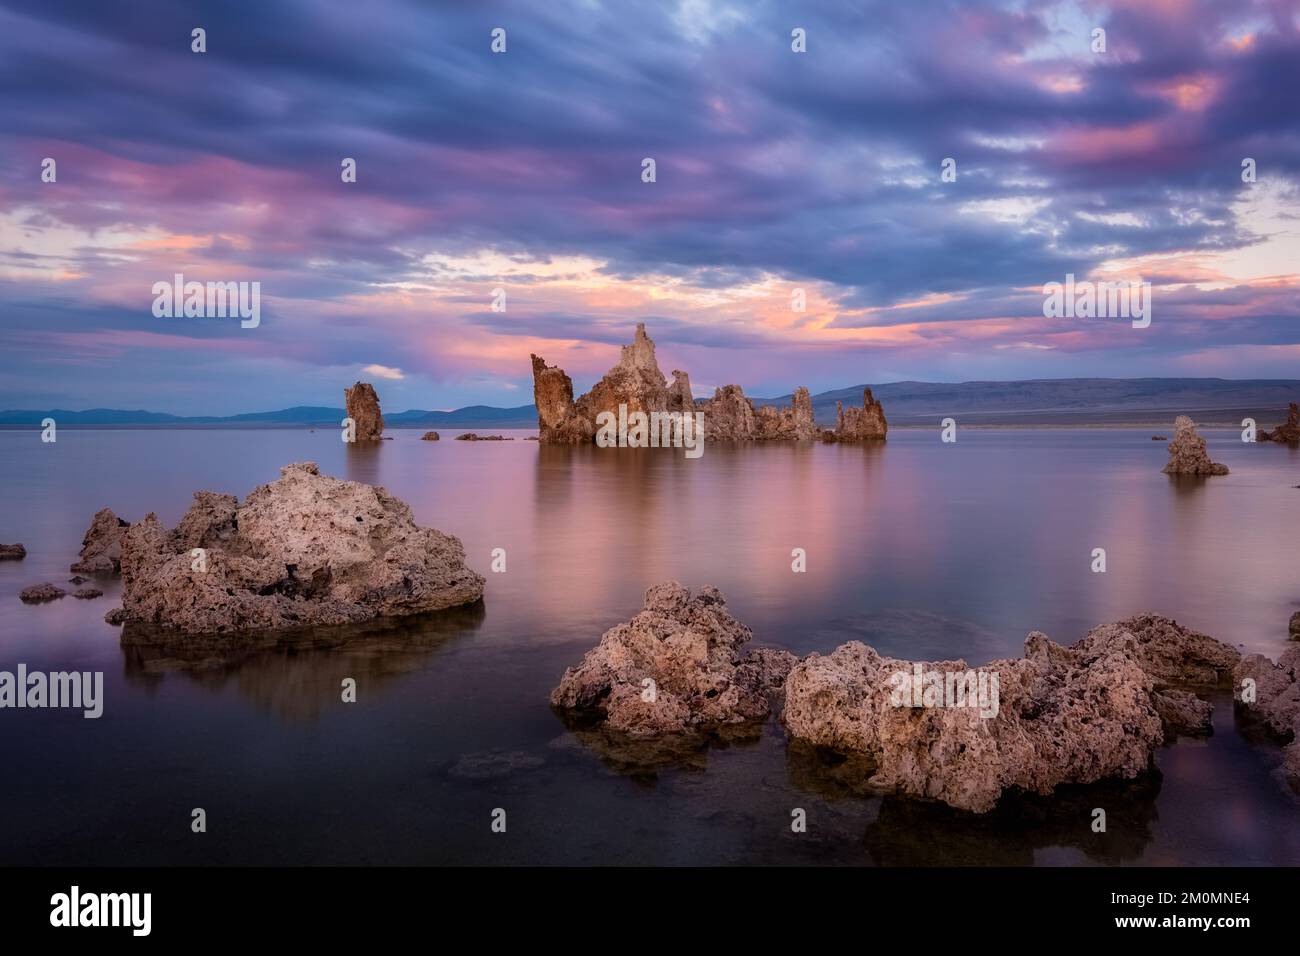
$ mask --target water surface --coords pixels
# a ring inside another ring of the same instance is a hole
[[[0,431],[0,541],[26,543],[25,562],[0,562],[0,668],[104,670],[106,713],[95,722],[73,712],[0,710],[0,864],[407,863],[1300,864],[1300,807],[1274,777],[1278,747],[1235,719],[1228,695],[1216,698],[1215,735],[1160,749],[1155,773],[1135,782],[1069,790],[1049,800],[1010,799],[985,818],[855,792],[835,766],[788,743],[777,722],[647,770],[579,728],[569,729],[547,706],[549,690],[606,628],[635,614],[647,586],[668,579],[719,586],[757,641],[803,654],[859,638],[896,657],[989,659],[1016,655],[1032,629],[1069,643],[1097,624],[1151,609],[1247,650],[1277,656],[1300,598],[1300,451],[1242,445],[1236,432],[1207,432],[1213,457],[1232,467],[1228,477],[1177,481],[1161,474],[1166,445],[1132,430],[963,430],[956,444],[941,444],[937,430],[896,430],[885,445],[708,445],[702,458],[688,461],[679,451],[543,447],[521,440],[497,443],[421,442],[415,430],[370,447],[344,445],[333,430],[62,430],[52,446],[33,432]],[[92,513],[105,505],[132,521],[151,511],[172,525],[199,488],[244,496],[290,461],[311,459],[327,474],[380,484],[411,504],[418,521],[457,535],[489,584],[481,607],[338,636],[332,648],[289,646],[182,662],[166,651],[121,643],[121,631],[102,622],[120,587],[110,581],[104,599],[23,606],[16,595],[28,583],[65,581]],[[809,833],[790,833],[791,808],[807,810]],[[507,549],[507,573],[488,573],[492,548]],[[1108,833],[1090,832],[1094,806],[1108,808]],[[340,702],[342,678],[357,678],[359,702]],[[208,833],[189,832],[193,807],[207,810]],[[808,573],[791,573],[791,549],[806,549]],[[1107,573],[1089,571],[1096,547],[1107,549]],[[507,810],[507,833],[491,833],[490,814]]]

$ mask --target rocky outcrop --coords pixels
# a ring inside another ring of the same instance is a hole
[[[571,379],[563,370],[555,366],[547,366],[542,358],[534,354],[531,358],[534,376],[534,396],[539,419],[539,439],[542,443],[557,444],[580,444],[593,442],[596,430],[594,419],[587,419],[575,404]]]
[[[560,368],[547,365],[541,357],[532,354],[535,399],[539,420],[539,441],[551,444],[581,444],[594,442],[597,430],[596,417],[602,412],[618,413],[620,405],[626,406],[629,415],[635,412],[703,412],[707,439],[725,441],[776,440],[808,440],[818,438],[819,430],[814,423],[811,397],[806,388],[796,389],[790,408],[756,407],[737,384],[719,387],[711,399],[694,400],[687,372],[674,370],[672,384],[667,384],[657,362],[654,343],[647,335],[644,324],[638,324],[633,343],[623,347],[620,360],[588,393],[575,399],[571,378]]]
[[[1205,476],[1212,475],[1225,475],[1230,472],[1226,465],[1212,462],[1208,455],[1205,439],[1197,435],[1195,423],[1188,416],[1178,416],[1175,422],[1175,435],[1168,445],[1169,460],[1163,470],[1164,474]]]
[[[102,574],[116,574],[120,571],[121,543],[129,523],[117,517],[111,509],[103,508],[94,515],[91,525],[84,536],[78,561],[69,566],[71,571],[79,573]]]
[[[1300,443],[1300,406],[1296,403],[1290,403],[1287,422],[1270,432],[1266,430],[1257,433],[1257,442]]]
[[[51,583],[47,582],[24,588],[20,593],[20,600],[26,603],[43,603],[64,597],[67,592]]]
[[[1289,637],[1293,640],[1300,640],[1300,610],[1291,615],[1288,625]]]
[[[460,441],[505,441],[514,440],[513,437],[507,437],[499,435],[491,435],[481,436],[473,432],[469,432],[456,436],[455,440]]]
[[[727,612],[724,598],[716,588],[702,587],[693,594],[678,582],[667,582],[647,590],[642,611],[629,621],[610,628],[577,667],[569,668],[550,697],[552,705],[566,712],[578,712],[595,717],[608,729],[639,740],[703,730],[764,718],[770,711],[769,695],[777,690],[796,659],[785,651],[764,649],[742,659],[741,650],[751,638],[751,630]]]
[[[679,370],[672,370],[673,383],[668,386],[668,411],[693,412],[695,404],[688,374]]]
[[[21,560],[25,558],[27,552],[23,544],[19,543],[13,544],[0,544],[0,561],[5,560]]]
[[[369,383],[357,382],[353,387],[344,389],[346,413],[347,417],[353,420],[355,427],[355,441],[376,441],[382,438],[384,423],[377,394],[373,386]]]
[[[863,406],[845,408],[842,402],[837,401],[837,423],[835,429],[827,432],[823,436],[825,440],[843,442],[873,440],[885,440],[887,436],[887,424],[881,403],[874,399],[870,388],[864,389]]]
[[[797,665],[786,680],[783,720],[792,738],[865,759],[866,782],[874,790],[936,800],[970,811],[988,812],[1007,789],[1047,795],[1060,785],[1090,783],[1110,778],[1132,779],[1148,767],[1155,747],[1170,733],[1206,730],[1210,706],[1184,690],[1166,687],[1164,681],[1184,677],[1220,681],[1230,672],[1235,652],[1226,646],[1152,614],[1096,629],[1072,648],[1055,644],[1038,631],[1028,635],[1022,660],[999,660],[974,669],[962,661],[913,662],[886,658],[861,642],[846,643],[827,656],[813,654]],[[956,706],[942,697],[898,704],[898,675],[915,675],[985,675],[987,685],[996,686],[996,708],[983,699]]]
[[[741,386],[732,384],[716,388],[713,398],[697,403],[696,408],[704,413],[707,441],[746,441],[755,439],[759,433],[758,416],[752,401],[744,395]]]
[[[176,529],[167,531],[152,513],[129,528],[122,542],[123,619],[186,633],[223,633],[357,623],[381,617],[398,617],[473,603],[483,596],[484,578],[464,565],[464,549],[458,538],[415,525],[410,507],[380,487],[322,476],[313,461],[286,466],[277,481],[258,487],[241,504],[232,496],[201,491]]]
[[[760,440],[812,440],[819,436],[819,430],[814,422],[812,400],[807,388],[798,387],[793,394],[791,407],[759,406],[757,410],[757,433],[754,437]]]
[[[427,431],[421,438],[422,441],[440,441],[440,436],[437,431]]]
[[[1276,663],[1260,654],[1243,655],[1234,673],[1234,695],[1239,713],[1260,720],[1271,733],[1289,743],[1283,750],[1282,773],[1296,789],[1300,789],[1300,645],[1290,645],[1282,652]]]

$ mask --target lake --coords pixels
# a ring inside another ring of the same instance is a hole
[[[778,722],[649,768],[633,765],[551,711],[547,694],[607,628],[636,614],[647,586],[667,580],[716,585],[759,643],[806,654],[858,638],[893,656],[924,659],[1016,657],[1032,629],[1069,644],[1098,624],[1153,610],[1245,650],[1275,656],[1285,646],[1287,618],[1300,606],[1300,450],[1242,444],[1236,431],[1206,431],[1212,457],[1233,469],[1229,477],[1179,481],[1160,474],[1167,448],[1146,430],[963,429],[956,444],[941,444],[937,429],[893,431],[884,445],[709,444],[695,461],[672,449],[544,448],[514,430],[515,442],[420,442],[420,430],[391,431],[394,441],[350,447],[332,430],[61,430],[56,444],[42,444],[37,431],[0,431],[0,541],[27,545],[24,562],[0,562],[0,670],[104,670],[104,716],[86,721],[79,711],[0,710],[0,863],[5,864],[1139,864],[1300,864],[1300,803],[1275,779],[1279,747],[1235,719],[1230,694],[1215,697],[1215,735],[1160,748],[1155,772],[1135,782],[1068,789],[1049,799],[1010,798],[985,817],[853,791],[823,758],[789,746]],[[295,460],[317,460],[323,474],[383,485],[412,506],[418,522],[459,536],[488,585],[482,606],[357,632],[331,648],[301,644],[186,660],[121,641],[122,630],[102,622],[121,590],[112,579],[102,599],[23,606],[17,592],[43,580],[65,585],[91,515],[104,505],[131,521],[153,510],[170,527],[200,489],[244,495]],[[1108,832],[1091,833],[1091,808],[1107,808]],[[807,810],[808,833],[790,832],[791,809]],[[340,701],[342,678],[357,679],[357,703]],[[807,573],[791,573],[792,548],[807,551]],[[506,573],[490,573],[492,549],[506,549]],[[191,833],[192,809],[206,810],[207,833]],[[1106,549],[1107,572],[1091,572],[1093,548]],[[489,828],[495,808],[508,813],[504,835]]]

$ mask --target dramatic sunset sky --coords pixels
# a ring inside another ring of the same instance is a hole
[[[0,408],[128,407],[195,415],[341,403],[344,384],[372,380],[388,410],[531,402],[530,351],[566,368],[582,390],[614,362],[637,321],[647,322],[664,369],[687,368],[698,395],[731,381],[760,396],[890,381],[1092,376],[1300,377],[1300,0],[1203,0],[771,3],[754,0],[494,3],[132,0],[0,0]],[[1070,273],[1089,278],[1141,277],[1155,286],[1151,328],[1110,319],[1044,319],[1041,287]],[[236,319],[154,318],[151,285],[178,272],[197,281],[260,281],[262,326],[243,330]],[[340,182],[342,158],[357,159],[358,183]],[[492,28],[507,29],[507,53],[490,52]],[[42,158],[57,159],[57,183],[40,182]],[[807,54],[791,52],[792,28],[807,30]],[[1091,52],[1092,28],[1107,30],[1107,53]],[[657,160],[657,183],[641,182],[642,158]],[[943,158],[957,159],[957,182],[940,182]],[[807,290],[807,312],[791,312],[791,289]],[[191,29],[202,26],[208,52],[191,53]],[[1243,158],[1257,161],[1258,182],[1242,183]],[[507,312],[490,310],[496,286],[508,290]]]

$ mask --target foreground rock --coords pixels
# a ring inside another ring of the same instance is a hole
[[[1290,402],[1287,422],[1272,431],[1260,431],[1257,435],[1257,442],[1300,443],[1300,405]]]
[[[647,335],[644,324],[638,324],[633,343],[623,347],[619,361],[588,393],[575,399],[571,378],[560,368],[548,365],[538,355],[531,355],[534,378],[534,393],[539,419],[539,440],[545,444],[583,444],[595,442],[598,415],[603,412],[618,413],[621,404],[628,412],[692,414],[701,411],[704,416],[704,433],[709,441],[809,440],[819,438],[820,432],[814,422],[812,400],[806,388],[795,389],[790,407],[756,406],[739,385],[722,385],[710,399],[694,400],[687,372],[674,369],[670,385],[657,364],[654,342]],[[883,412],[879,412],[879,436],[883,438]]]
[[[1168,445],[1169,460],[1163,470],[1164,474],[1177,475],[1225,475],[1230,472],[1226,465],[1212,462],[1208,455],[1205,439],[1197,435],[1195,423],[1188,416],[1178,416],[1175,422],[1175,435]]]
[[[13,544],[0,544],[0,560],[21,560],[25,558],[27,552],[23,544],[19,543]]]
[[[64,597],[67,592],[51,583],[47,582],[27,587],[20,592],[20,600],[26,603],[43,603]]]
[[[421,438],[422,441],[440,441],[440,436],[437,431],[427,431]]]
[[[356,441],[376,441],[382,438],[384,423],[376,391],[370,383],[357,382],[353,387],[344,389],[346,416],[354,421]]]
[[[1283,748],[1282,774],[1293,787],[1300,791],[1300,644],[1286,647],[1275,663],[1263,655],[1253,654],[1242,657],[1234,673],[1234,697],[1240,712],[1262,721],[1270,732],[1289,744]]]
[[[84,536],[78,561],[69,566],[71,572],[94,574],[117,574],[120,570],[121,542],[130,523],[117,517],[111,509],[103,508],[94,515],[91,525]]]
[[[971,668],[963,661],[912,662],[884,657],[860,642],[847,643],[826,656],[813,654],[794,667],[786,681],[783,721],[792,738],[859,758],[870,789],[939,801],[961,809],[986,813],[1008,789],[1046,795],[1062,784],[1087,784],[1110,778],[1132,779],[1148,768],[1153,751],[1169,733],[1202,731],[1208,728],[1209,704],[1169,683],[1187,677],[1220,684],[1232,671],[1236,653],[1225,645],[1152,614],[1097,628],[1073,647],[1059,646],[1037,631],[1027,637],[1024,657]],[[971,681],[972,697],[964,706],[942,706],[945,698],[899,699],[900,675],[938,675],[945,684],[958,674]],[[980,685],[996,693],[973,692]]]
[[[123,619],[188,633],[286,629],[309,626],[357,623],[377,618],[409,615],[472,603],[482,597],[485,578],[464,566],[464,549],[458,538],[415,525],[410,508],[383,488],[321,476],[314,461],[285,466],[279,480],[256,488],[241,505],[234,496],[200,491],[179,525],[169,533],[152,514],[129,528],[122,543]]]
[[[608,729],[641,740],[763,719],[770,711],[768,695],[778,689],[796,659],[787,652],[763,649],[742,658],[741,651],[753,634],[727,611],[722,594],[714,587],[702,587],[693,594],[675,581],[649,588],[642,611],[628,622],[611,627],[578,666],[568,669],[550,698],[554,707],[595,717]]]

